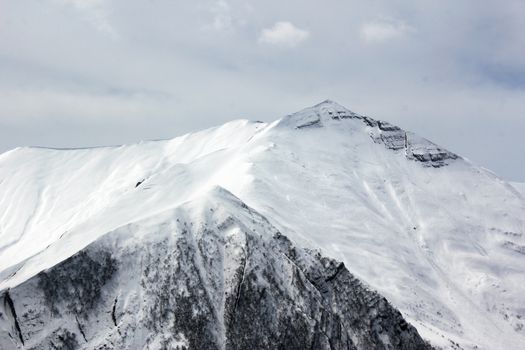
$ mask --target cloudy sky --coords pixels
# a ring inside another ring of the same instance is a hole
[[[525,2],[521,0],[442,0],[362,0],[290,0],[286,1],[264,0],[0,0],[0,151],[23,145],[73,147],[130,143],[145,139],[169,138],[239,118],[269,121],[329,98],[361,114],[388,121],[418,133],[490,169],[508,180],[525,181]]]

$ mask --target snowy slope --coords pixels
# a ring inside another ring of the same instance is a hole
[[[389,124],[358,115],[330,100],[268,124],[237,120],[219,127],[165,141],[146,142],[128,146],[70,150],[19,148],[0,155],[0,289],[13,288],[80,251],[106,234],[208,196],[219,185],[256,210],[300,246],[323,250],[323,254],[344,262],[351,272],[387,298],[417,329],[422,336],[438,346],[469,349],[517,349],[525,347],[525,196],[498,177],[423,139]]]
[[[525,196],[525,183],[512,182],[511,185],[516,189],[524,196]]]
[[[296,247],[262,216],[225,190],[219,187],[178,207],[135,222],[108,233],[75,255],[8,291],[1,297],[0,349],[24,348],[36,350],[59,349],[204,349],[209,350],[280,349],[359,350],[376,349],[431,350],[429,346],[385,299],[362,284],[339,262],[323,257],[317,252]]]

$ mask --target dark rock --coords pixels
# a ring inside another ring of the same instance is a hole
[[[102,287],[112,276],[116,269],[116,262],[108,251],[103,251],[97,252],[99,256],[92,258],[86,251],[82,251],[56,266],[50,271],[41,272],[37,277],[39,286],[43,291],[45,298],[45,302],[49,305],[52,312],[59,314],[58,304],[65,303],[67,311],[79,315],[86,316],[88,311],[92,309],[100,297]]]
[[[299,248],[252,209],[239,204],[248,226],[232,214],[199,228],[181,224],[174,235],[119,245],[123,239],[109,235],[72,257],[14,289],[18,297],[30,296],[30,303],[22,303],[22,309],[16,311],[29,315],[20,320],[21,333],[28,335],[27,343],[36,344],[32,349],[128,349],[153,347],[159,349],[216,349],[239,350],[243,349],[330,350],[397,349],[431,349],[417,332],[387,300],[361,283],[342,263],[322,256],[318,252]]]

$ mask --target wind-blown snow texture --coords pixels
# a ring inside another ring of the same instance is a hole
[[[142,348],[157,349],[183,347],[206,349],[279,348],[357,349],[382,348],[418,349],[426,347],[408,321],[435,347],[473,349],[517,349],[525,347],[525,195],[495,175],[424,139],[395,126],[354,113],[330,101],[325,102],[268,124],[243,120],[165,141],[146,142],[128,146],[70,150],[19,148],[0,155],[0,343],[0,349],[33,348]]]

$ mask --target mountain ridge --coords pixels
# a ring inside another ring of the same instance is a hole
[[[403,349],[431,349],[417,333],[386,300],[362,285],[342,264],[315,253],[296,247],[264,218],[226,190],[217,186],[195,204],[191,202],[106,234],[71,257],[14,288],[6,291],[2,297],[12,319],[11,334],[7,320],[0,316],[0,344],[5,348],[16,348],[15,334],[22,346],[32,349],[63,348],[125,348],[244,349],[248,347],[269,350],[283,345],[288,349],[387,349],[390,344]],[[148,296],[142,301],[136,300],[135,291],[141,291]],[[53,320],[50,326],[36,320]],[[159,228],[157,222],[171,227]]]
[[[206,196],[218,187],[224,188],[266,218],[299,248],[320,250],[324,256],[343,262],[356,277],[387,298],[420,333],[435,346],[490,349],[517,347],[523,343],[523,288],[518,281],[524,277],[522,248],[525,244],[525,202],[507,183],[458,156],[395,126],[358,115],[332,102],[325,102],[270,123],[260,123],[243,120],[165,141],[153,141],[118,147],[72,150],[61,150],[25,148],[0,154],[0,233],[3,243],[0,247],[0,289],[14,288],[81,251],[107,233]],[[317,119],[317,124],[296,128]]]

